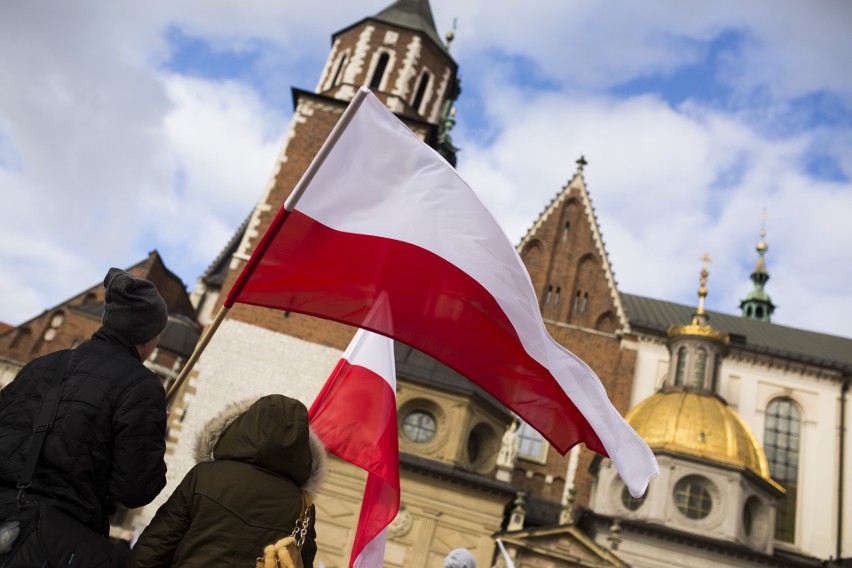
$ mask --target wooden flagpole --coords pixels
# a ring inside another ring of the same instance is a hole
[[[219,311],[214,319],[202,335],[193,352],[189,359],[188,359],[175,382],[171,385],[166,395],[166,408],[169,409],[174,398],[212,337],[227,314],[230,308],[223,306]]]

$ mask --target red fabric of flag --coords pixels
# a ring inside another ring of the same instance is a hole
[[[395,377],[392,340],[360,329],[309,410],[311,426],[331,453],[367,471],[365,491],[349,564],[355,568],[380,568],[383,563],[387,526],[395,517],[399,509],[400,496]]]

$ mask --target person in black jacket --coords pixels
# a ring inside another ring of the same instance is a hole
[[[26,489],[26,498],[51,505],[103,535],[108,535],[109,517],[119,503],[129,509],[149,504],[166,485],[165,444],[166,410],[164,389],[158,377],[142,364],[154,351],[168,318],[168,310],[165,302],[151,282],[136,278],[119,268],[111,268],[104,279],[105,295],[102,325],[90,339],[72,351],[63,380],[60,401],[53,426],[47,435],[30,487]],[[59,357],[58,351],[36,359],[25,365],[13,381],[0,391],[0,522],[15,509],[18,493],[17,486],[32,437],[35,418]]]

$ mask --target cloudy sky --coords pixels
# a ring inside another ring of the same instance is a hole
[[[766,287],[777,307],[775,323],[852,337],[852,33],[852,4],[846,0],[715,2],[548,0],[430,0],[440,35],[456,27],[451,49],[463,77],[453,141],[460,149],[458,169],[516,242],[575,171],[578,156],[588,159],[585,176],[621,291],[695,305],[701,254],[711,255],[708,307],[733,314],[748,291],[765,210],[770,280]],[[291,86],[313,91],[329,51],[331,34],[386,7],[392,0],[226,1],[221,0],[121,2],[28,0],[2,3],[0,19],[0,321],[17,325],[101,280],[109,266],[133,266],[155,248],[190,289],[254,205],[268,179],[292,112]]]

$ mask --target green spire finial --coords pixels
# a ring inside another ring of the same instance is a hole
[[[741,303],[742,316],[746,318],[769,322],[775,307],[769,295],[765,292],[764,287],[769,278],[769,274],[765,262],[765,255],[769,247],[765,241],[767,216],[765,208],[762,217],[762,227],[759,234],[760,239],[756,247],[758,258],[754,269],[750,275],[754,288]]]

